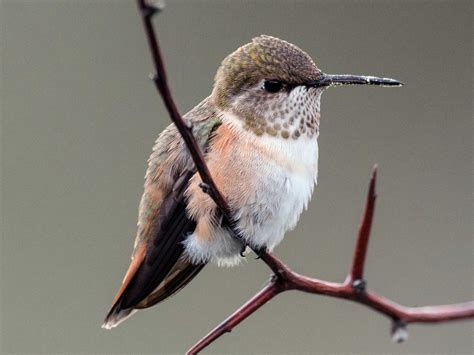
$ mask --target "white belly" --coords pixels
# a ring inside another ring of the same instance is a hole
[[[255,186],[255,193],[242,207],[237,215],[239,222],[238,226],[250,245],[256,247],[265,247],[271,250],[282,240],[286,232],[294,228],[302,212],[307,206],[312,194],[317,178],[318,148],[316,139],[310,139],[303,137],[295,141],[267,136],[257,138],[259,142],[274,152],[277,158],[272,161],[266,161],[262,164],[261,158],[257,153],[253,156],[255,168],[258,172],[258,182]]]

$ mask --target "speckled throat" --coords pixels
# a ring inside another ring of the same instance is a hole
[[[320,98],[324,89],[318,88],[310,88],[303,86],[297,86],[289,92],[276,93],[270,101],[266,95],[244,94],[235,99],[233,107],[233,113],[244,122],[243,128],[252,132],[257,136],[261,136],[265,134],[286,139],[290,138],[295,139],[305,136],[310,138],[317,137],[319,132],[320,110]]]

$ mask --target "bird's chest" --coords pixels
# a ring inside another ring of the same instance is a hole
[[[241,186],[247,193],[241,193],[243,198],[238,209],[239,225],[242,231],[257,244],[272,248],[281,241],[285,232],[294,227],[301,213],[308,203],[317,179],[318,147],[316,139],[310,139],[305,137],[295,140],[263,136],[246,143],[248,149],[243,154],[239,154],[241,161],[237,162],[239,169],[246,169],[243,175],[247,176],[246,186]]]

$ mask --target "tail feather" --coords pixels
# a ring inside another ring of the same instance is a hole
[[[126,309],[122,309],[116,305],[114,305],[107,315],[102,326],[102,328],[110,330],[110,329],[114,328],[137,312],[137,309],[131,308]]]
[[[114,304],[105,319],[102,328],[107,329],[111,329],[117,326],[137,312],[138,310],[150,307],[161,302],[175,294],[185,286],[201,271],[205,264],[194,265],[186,261],[181,258],[172,269],[155,290],[139,303],[132,307],[124,308],[123,307],[121,298]]]
[[[135,308],[140,309],[148,308],[163,301],[168,298],[174,295],[184,287],[201,271],[205,264],[198,264],[196,265],[186,261],[182,258],[181,258],[157,288],[152,292],[148,296],[135,306]]]

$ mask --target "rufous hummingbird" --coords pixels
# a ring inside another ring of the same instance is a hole
[[[294,228],[302,212],[308,205],[318,174],[318,143],[321,94],[329,87],[341,85],[361,85],[402,86],[398,80],[366,76],[324,74],[318,69],[311,57],[295,45],[271,36],[261,35],[226,57],[217,72],[212,93],[183,117],[192,126],[194,134],[205,154],[205,158],[215,183],[228,202],[241,239],[234,238],[211,197],[201,190],[199,177],[186,147],[175,126],[171,124],[159,135],[148,162],[143,195],[140,203],[137,235],[130,265],[103,325],[107,329],[115,327],[138,310],[152,306],[168,298],[189,283],[208,262],[231,266],[239,263],[244,244],[256,249],[271,250],[282,241],[285,233]]]

